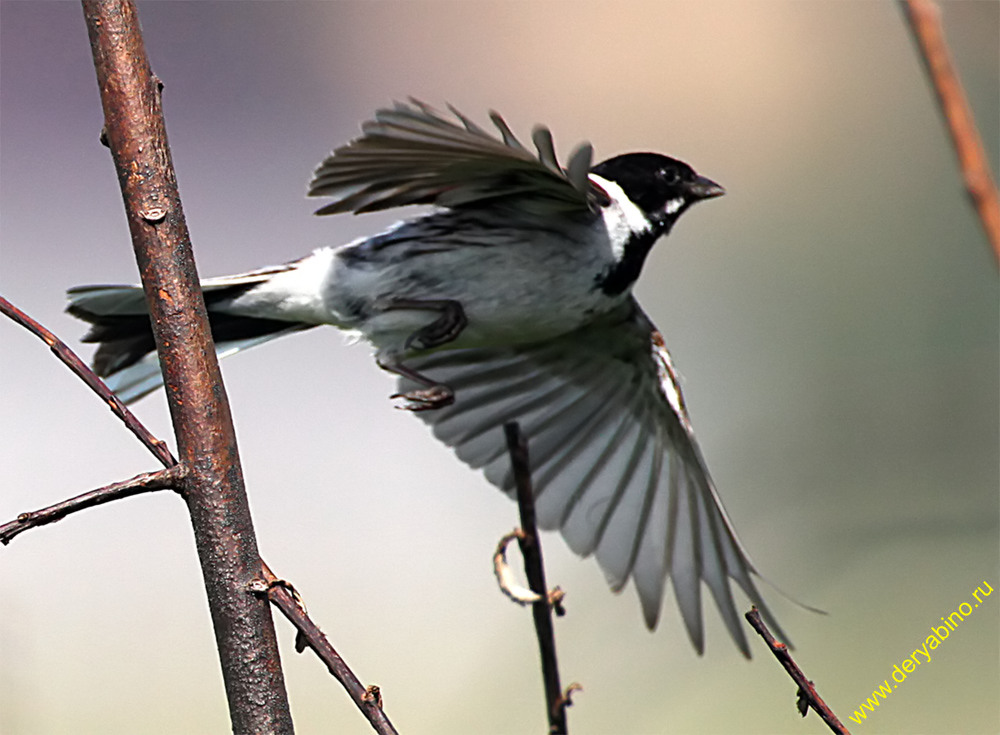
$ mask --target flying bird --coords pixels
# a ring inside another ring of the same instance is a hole
[[[528,439],[539,526],[559,530],[574,553],[594,555],[614,591],[634,581],[647,627],[655,629],[668,579],[693,646],[703,652],[702,583],[708,588],[736,645],[748,657],[749,649],[731,589],[734,581],[782,637],[752,577],[756,571],[724,510],[694,436],[672,361],[661,336],[631,293],[650,250],[694,203],[724,194],[723,188],[679,160],[651,152],[625,153],[592,165],[592,147],[584,143],[560,166],[548,128],[533,129],[533,152],[521,143],[499,115],[491,112],[495,135],[452,108],[450,116],[413,99],[376,112],[358,138],[334,150],[317,168],[308,194],[332,199],[316,214],[361,213],[411,205],[433,205],[429,212],[404,220],[384,232],[337,247],[323,247],[296,261],[232,276],[204,279],[202,285],[217,351],[223,357],[288,334],[326,324],[358,334],[372,345],[378,366],[398,376],[398,398],[471,468],[482,469],[487,480],[512,497],[514,486],[502,425],[516,420]],[[93,366],[123,401],[134,401],[163,384],[143,293],[140,286],[80,286],[69,290],[69,313],[91,324],[83,341],[99,343]]]

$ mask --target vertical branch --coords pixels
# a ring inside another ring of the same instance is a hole
[[[920,55],[932,83],[956,153],[968,193],[978,214],[996,258],[1000,262],[1000,200],[973,117],[957,74],[952,64],[940,20],[940,11],[931,0],[901,0],[901,4],[912,33],[920,51]]]
[[[568,702],[563,696],[557,662],[552,614],[544,572],[541,549],[536,520],[527,443],[516,421],[503,425],[516,485],[522,535],[518,539],[530,589],[541,598],[531,605],[539,645],[549,724],[549,732],[555,735],[567,733],[567,725],[565,707]]]
[[[293,730],[268,601],[249,593],[248,587],[261,568],[228,404],[222,384],[175,179],[162,116],[159,82],[151,73],[132,0],[82,0],[105,117],[105,138],[114,158],[136,256],[149,307],[181,462],[186,467],[183,494],[188,506],[212,616],[234,733],[289,733]]]

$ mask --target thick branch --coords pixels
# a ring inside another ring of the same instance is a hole
[[[996,258],[1000,262],[1000,200],[974,120],[960,81],[952,63],[942,28],[939,8],[930,0],[901,0],[904,13],[920,52],[921,58],[933,85],[939,105],[957,155],[967,191],[973,203]]]
[[[848,731],[819,695],[813,684],[805,675],[793,659],[786,644],[777,641],[763,622],[755,606],[744,616],[754,629],[763,639],[778,660],[798,686],[798,710],[804,717],[810,707],[824,720],[832,731],[841,735],[849,735]]]
[[[545,579],[540,540],[538,533],[527,443],[516,421],[503,425],[516,485],[522,533],[518,535],[519,546],[525,565],[525,573],[531,590],[541,597],[531,605],[539,646],[550,733],[558,734],[567,732],[566,707],[569,703],[568,695],[564,696],[561,686],[557,662],[551,606]]]
[[[133,3],[128,0],[82,0],[105,117],[105,138],[114,158],[136,256],[148,304],[181,461],[187,472],[185,491],[210,606],[234,732],[292,733],[293,729],[268,601],[248,593],[248,584],[259,574],[260,561],[245,492],[233,426],[213,347],[167,142],[161,107],[160,84],[151,73]]]

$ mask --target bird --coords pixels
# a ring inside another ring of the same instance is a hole
[[[693,431],[675,368],[662,336],[637,301],[632,291],[651,249],[693,204],[723,195],[725,189],[681,161],[655,152],[629,152],[593,164],[593,146],[584,142],[560,165],[549,128],[536,125],[531,134],[534,152],[522,144],[499,113],[490,112],[493,133],[449,105],[446,113],[413,98],[377,110],[361,127],[361,135],[334,150],[316,169],[307,194],[332,199],[316,214],[363,213],[416,205],[431,206],[377,234],[338,246],[324,246],[293,262],[200,282],[220,358],[298,331],[329,324],[370,343],[377,366],[397,376],[397,407],[412,411],[464,462],[509,496],[516,491],[502,426],[516,420],[528,441],[538,524],[545,529],[558,529],[573,552],[595,558],[614,592],[633,581],[647,628],[656,629],[669,579],[689,640],[700,655],[703,651],[702,586],[706,586],[736,647],[749,659],[750,651],[733,596],[734,583],[761,612],[779,636],[786,639],[754,582],[759,575],[726,514]],[[90,324],[83,341],[98,344],[92,366],[123,401],[132,402],[163,385],[142,287],[92,284],[69,289],[67,313]]]

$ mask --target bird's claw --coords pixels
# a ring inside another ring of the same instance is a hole
[[[447,385],[438,384],[430,387],[392,395],[391,399],[402,399],[408,402],[396,407],[400,409],[416,412],[443,408],[454,403],[454,393]]]

